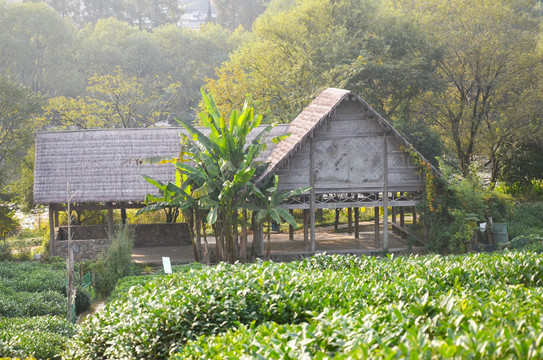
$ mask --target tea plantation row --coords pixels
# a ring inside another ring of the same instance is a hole
[[[286,264],[261,263],[245,265],[221,265],[191,270],[167,276],[157,276],[124,292],[117,291],[115,300],[80,326],[63,355],[67,359],[84,359],[211,358],[228,359],[249,358],[284,359],[315,358],[430,358],[434,357],[487,358],[540,358],[543,351],[543,255],[527,252],[502,253],[444,257],[438,256],[377,259],[335,256],[317,256],[303,261]]]
[[[35,316],[46,315],[64,315],[66,311],[66,285],[65,262],[61,261],[49,264],[34,262],[5,262],[0,262],[0,316],[7,317]],[[89,309],[91,300],[89,293],[81,288],[77,288],[76,311],[80,313]]]
[[[75,327],[65,320],[67,302],[66,295],[66,285],[65,262],[61,261],[49,264],[36,262],[0,262],[0,357],[17,357],[24,358],[31,356],[38,358],[57,358],[75,332]],[[85,290],[78,288],[76,300],[76,309],[78,313],[87,310],[90,306],[90,296]]]

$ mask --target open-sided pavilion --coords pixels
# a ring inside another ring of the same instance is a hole
[[[291,199],[283,206],[289,209],[303,209],[308,241],[306,251],[315,253],[315,210],[320,209],[354,209],[356,227],[358,209],[371,207],[381,210],[382,220],[376,215],[376,240],[384,251],[389,247],[388,209],[392,206],[394,219],[398,208],[402,229],[404,209],[411,208],[416,222],[414,207],[422,197],[425,189],[425,178],[420,169],[413,161],[413,155],[427,164],[426,160],[381,116],[356,94],[347,90],[326,89],[289,125],[277,125],[267,139],[268,149],[259,159],[270,163],[268,169],[256,182],[261,183],[275,172],[279,177],[279,189],[286,190],[308,187],[312,189],[305,194]],[[178,157],[180,150],[180,128],[151,128],[147,129],[124,129],[41,132],[36,135],[36,149],[34,199],[36,203],[48,205],[51,234],[51,250],[54,245],[54,230],[58,225],[58,211],[65,211],[68,200],[67,187],[68,182],[73,209],[108,209],[108,228],[113,231],[113,209],[120,209],[123,218],[126,209],[140,207],[147,193],[158,195],[156,188],[144,181],[143,174],[164,182],[174,181],[174,165],[139,164],[135,159],[155,157],[169,158]],[[271,139],[287,133],[291,135],[275,146]],[[379,239],[379,221],[383,222],[383,236]],[[428,165],[432,172],[437,170]]]

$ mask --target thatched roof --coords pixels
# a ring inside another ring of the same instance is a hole
[[[409,149],[410,148],[417,153],[424,162],[428,163],[432,171],[438,174],[436,169],[401,136],[386,120],[361,98],[356,94],[348,90],[332,88],[328,88],[320,94],[291,122],[287,131],[291,135],[278,144],[274,150],[266,160],[269,164],[268,168],[260,177],[256,182],[261,182],[277,170],[281,165],[285,161],[295,152],[301,148],[313,133],[334,110],[347,98],[355,99],[361,103],[365,109],[378,119],[380,125],[384,128],[386,132],[395,137],[399,143]]]
[[[143,179],[142,173],[163,182],[174,181],[174,166],[170,164],[162,165],[138,164],[132,159],[155,157],[173,158],[180,153],[180,128],[150,128],[148,129],[122,129],[46,132],[38,133],[36,137],[36,151],[34,193],[34,202],[39,203],[67,203],[66,184],[69,179],[73,202],[136,202],[143,201],[146,194],[158,194],[157,189]],[[260,159],[270,164],[266,172],[257,180],[260,182],[279,169],[292,155],[306,144],[307,140],[336,110],[344,100],[356,100],[363,106],[365,113],[376,119],[384,132],[395,138],[398,145],[417,152],[388,122],[356,94],[346,90],[330,88],[324,91],[289,125],[277,125],[267,139],[268,150],[260,155]],[[275,146],[272,142],[271,138],[288,133],[291,135]],[[428,163],[421,154],[418,154],[422,160]],[[433,172],[438,173],[436,169],[429,165]]]
[[[34,191],[34,202],[42,204],[67,202],[67,182],[70,182],[70,192],[73,196],[72,202],[142,202],[147,194],[158,194],[157,189],[145,181],[141,174],[166,182],[174,180],[174,169],[172,164],[159,165],[145,164],[138,165],[133,159],[156,157],[172,158],[179,155],[180,147],[180,128],[148,128],[144,129],[120,129],[42,132],[36,134],[36,149]],[[286,133],[287,125],[278,125],[272,131],[266,141],[269,149],[261,154],[260,159],[265,159],[275,147],[270,138]]]

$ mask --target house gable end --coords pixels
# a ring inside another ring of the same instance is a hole
[[[320,121],[313,131],[315,154],[315,193],[347,193],[378,192],[383,190],[386,172],[388,179],[388,191],[416,191],[424,189],[424,180],[418,168],[412,163],[411,158],[402,147],[404,140],[391,135],[390,126],[372,109],[357,96],[353,94],[343,98],[333,111]],[[305,141],[277,167],[276,172],[279,176],[279,188],[285,190],[309,186],[309,141]],[[387,137],[386,163],[384,159],[385,133]]]

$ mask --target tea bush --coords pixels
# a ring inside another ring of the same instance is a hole
[[[37,262],[0,262],[0,316],[11,317],[48,315],[63,315],[66,311],[66,279],[64,262],[56,262],[49,264]],[[81,313],[89,309],[91,300],[88,292],[79,286],[76,293],[76,312]]]
[[[395,357],[428,358],[433,355],[464,357],[535,357],[543,351],[543,317],[540,305],[543,299],[543,255],[525,252],[510,252],[501,254],[484,254],[444,257],[436,256],[387,258],[383,259],[334,256],[317,256],[303,261],[286,264],[262,263],[243,265],[226,264],[153,278],[150,282],[134,287],[81,325],[64,355],[68,359],[147,358],[325,358]]]
[[[75,326],[69,323],[62,318],[58,317],[44,316],[45,317],[22,318],[4,318],[0,317],[0,356],[11,357],[46,359],[60,359],[59,355],[64,349],[68,340],[75,333]]]
[[[111,294],[107,299],[108,303],[114,301],[127,295],[130,289],[135,286],[144,285],[153,279],[158,275],[163,275],[163,272],[159,272],[161,273],[154,274],[134,276],[129,276],[119,279],[115,288]],[[206,267],[206,266],[200,263],[194,262],[194,263],[183,265],[176,265],[172,266],[173,273],[178,273],[187,272],[193,269],[202,269]]]

